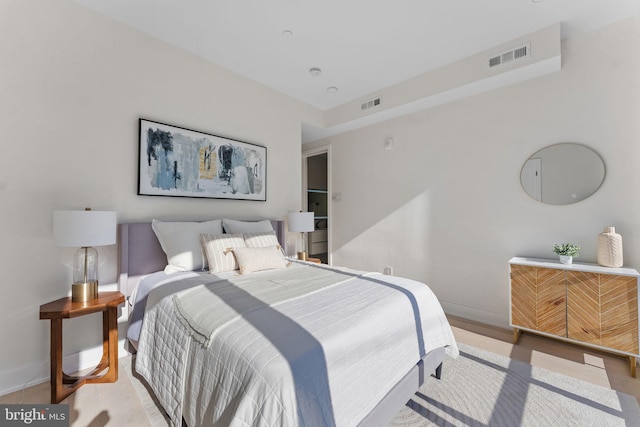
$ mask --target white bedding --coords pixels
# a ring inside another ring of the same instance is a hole
[[[452,332],[438,301],[426,285],[403,278],[353,272],[354,276],[337,284],[291,299],[250,311],[221,326],[213,335],[209,346],[201,345],[177,318],[171,292],[157,288],[150,292],[139,342],[136,369],[149,383],[175,425],[180,427],[183,416],[188,425],[255,426],[355,426],[425,354],[436,348],[446,346],[449,355],[456,358],[458,351]],[[314,266],[293,264],[290,269],[299,269],[302,280]],[[184,285],[168,285],[175,290],[184,289]],[[258,275],[278,274],[269,271],[252,273]]]

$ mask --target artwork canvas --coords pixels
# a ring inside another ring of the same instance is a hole
[[[139,164],[139,176],[138,195],[173,196],[266,201],[266,147],[171,125],[140,119]]]

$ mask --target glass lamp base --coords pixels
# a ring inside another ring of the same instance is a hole
[[[304,260],[306,261],[308,257],[307,256],[307,252],[305,251],[300,251],[302,252],[297,252],[297,256],[299,260]]]
[[[84,302],[92,300],[98,298],[98,282],[93,280],[92,282],[82,283],[76,283],[72,284],[72,302]]]

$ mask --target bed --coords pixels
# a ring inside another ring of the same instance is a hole
[[[234,249],[235,260],[245,260],[240,270],[218,271],[218,260],[212,257],[211,241],[201,240],[196,245],[208,244],[201,262],[214,273],[195,268],[188,261],[186,267],[173,272],[171,253],[155,223],[119,224],[119,285],[131,305],[127,338],[137,353],[135,370],[145,378],[174,425],[302,426],[387,425],[423,383],[426,375],[435,374],[439,379],[443,358],[457,356],[458,350],[451,329],[435,296],[425,284],[402,278],[286,259],[283,267],[255,269],[256,261],[245,254],[273,254],[270,239],[251,250]],[[269,225],[274,239],[283,246],[286,239],[283,221],[234,222],[234,226],[248,227],[248,234],[222,228],[227,235],[255,236],[253,224]],[[173,231],[173,238],[188,240],[183,234]]]

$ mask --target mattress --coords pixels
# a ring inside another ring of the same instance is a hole
[[[236,275],[218,276],[191,272],[172,275],[155,273],[142,280],[137,293],[128,337],[139,342],[135,368],[147,381],[176,426],[181,425],[183,417],[188,425],[261,426],[356,426],[395,385],[429,352],[445,347],[450,357],[456,357],[458,352],[453,334],[439,303],[427,285],[407,279],[304,263],[293,263],[286,269],[252,273],[262,283],[285,283],[282,274],[287,273],[287,286],[297,286],[289,279],[294,272],[303,283],[321,268],[336,273],[336,281],[303,292],[285,292],[276,299],[264,293],[264,286],[256,286],[245,278],[234,282]],[[202,340],[181,311],[179,300],[199,295],[212,313],[237,313],[219,324],[214,323],[208,339]],[[208,289],[214,292],[231,283],[243,297],[242,302],[226,296],[215,302],[204,294],[194,294]]]

